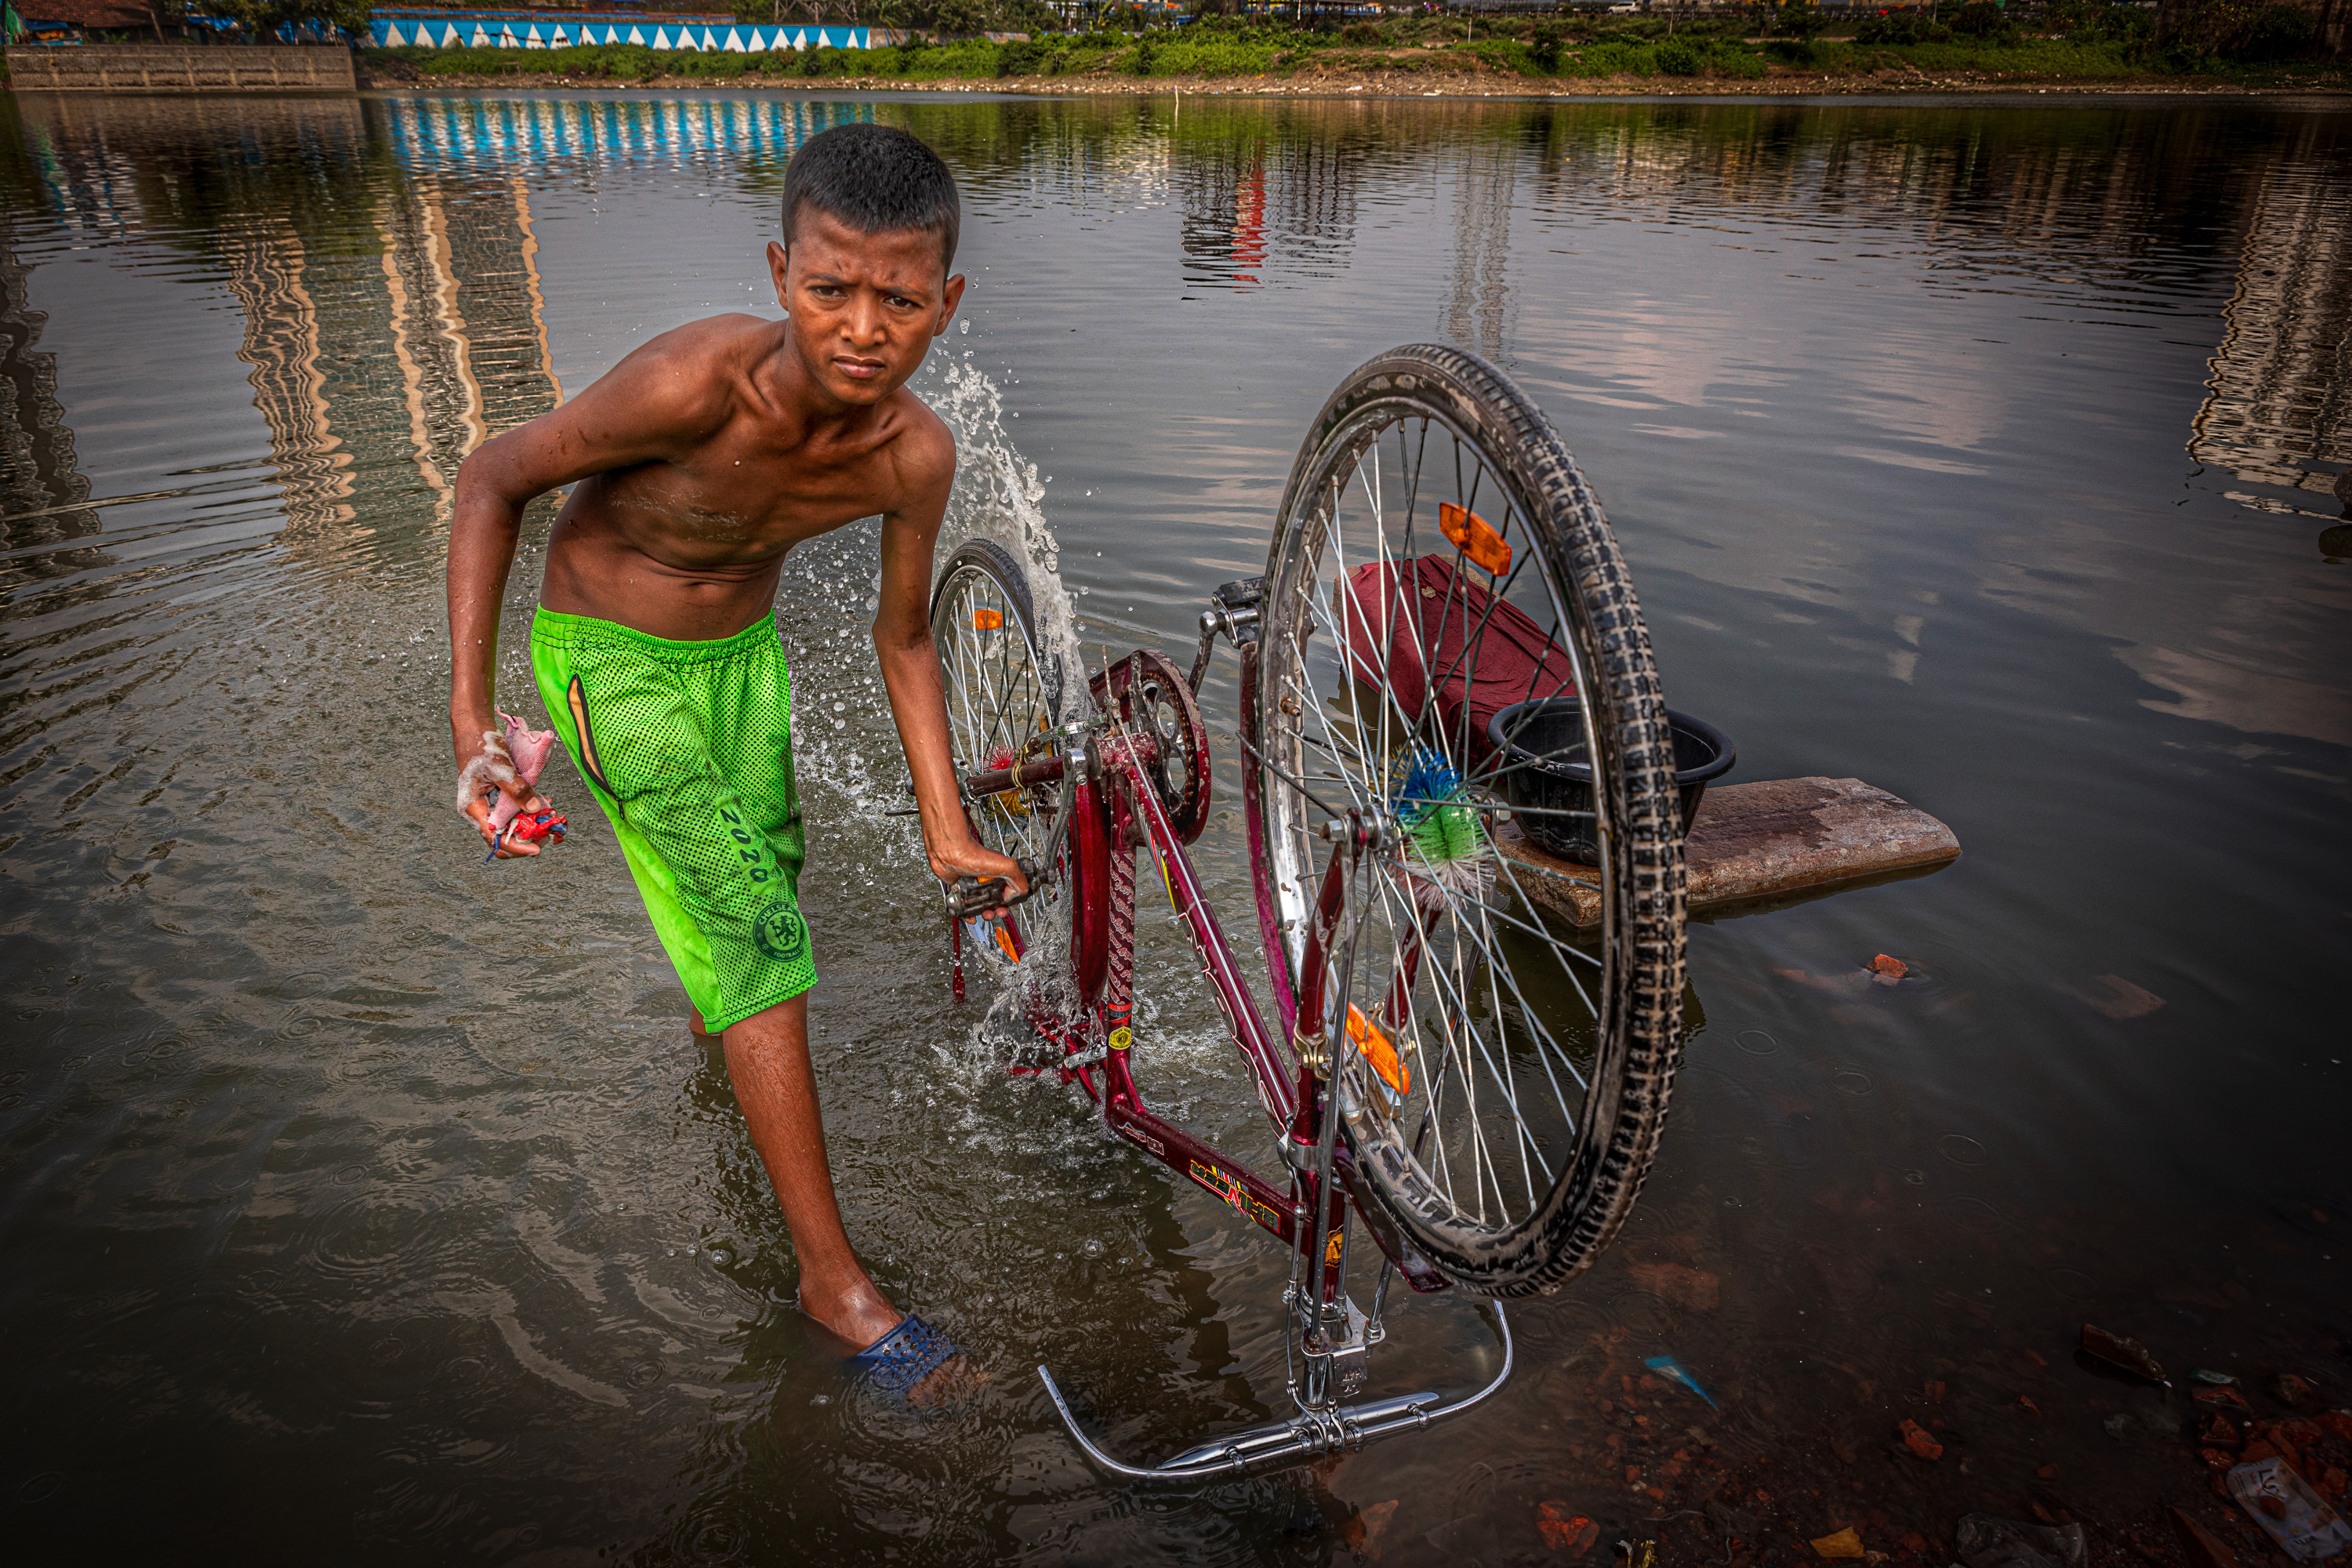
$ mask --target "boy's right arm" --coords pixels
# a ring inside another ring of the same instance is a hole
[[[446,583],[452,658],[450,717],[457,772],[457,805],[502,857],[537,855],[538,845],[499,842],[483,794],[493,785],[522,795],[525,813],[545,809],[545,802],[514,773],[495,707],[495,663],[499,616],[526,506],[540,495],[593,475],[680,455],[725,416],[726,389],[707,355],[698,355],[675,333],[653,340],[564,405],[479,447],[460,467],[452,521]]]

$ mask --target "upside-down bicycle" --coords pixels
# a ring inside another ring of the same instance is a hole
[[[1536,406],[1490,363],[1451,348],[1410,344],[1370,360],[1334,392],[1312,425],[1281,500],[1265,574],[1214,592],[1189,676],[1155,651],[1133,651],[1079,682],[1040,634],[1030,584],[1007,551],[974,539],[945,562],[931,605],[965,805],[980,838],[1031,868],[1032,891],[992,930],[974,919],[1005,905],[1007,884],[963,882],[950,897],[958,995],[970,942],[999,947],[1051,1068],[1094,1097],[1110,1131],[1205,1188],[1288,1248],[1292,1419],[1201,1444],[1148,1468],[1118,1462],[1087,1437],[1047,1368],[1038,1370],[1063,1420],[1091,1461],[1124,1479],[1188,1480],[1287,1464],[1429,1424],[1483,1401],[1510,1375],[1510,1330],[1496,1302],[1501,1373],[1465,1397],[1420,1393],[1359,1403],[1391,1283],[1503,1299],[1550,1292],[1589,1267],[1626,1219],[1657,1146],[1680,1046],[1685,943],[1682,830],[1669,723],[1643,623],[1614,535],[1573,459]],[[1152,1112],[1138,1087],[1150,1053],[1133,1026],[1136,850],[1150,849],[1274,1128],[1281,1174],[1265,1176]],[[1196,696],[1220,638],[1238,651],[1243,809],[1275,1019],[1263,1017],[1185,851],[1210,819],[1213,760]],[[1600,900],[1597,937],[1562,933],[1528,889],[1538,876],[1577,879]],[[1583,806],[1526,805],[1528,769],[1579,773]],[[1368,1311],[1348,1294],[1352,1215],[1380,1255]],[[1569,860],[1518,852],[1531,817],[1571,833],[1582,853]],[[1516,743],[1522,717],[1543,709],[1576,717],[1539,752]]]

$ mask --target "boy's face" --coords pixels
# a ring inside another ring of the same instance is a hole
[[[946,331],[963,289],[964,278],[946,275],[940,235],[928,229],[866,234],[813,206],[803,205],[797,216],[792,249],[772,241],[767,253],[780,303],[790,315],[792,339],[807,373],[830,395],[844,405],[869,406],[879,403],[904,384],[921,364],[930,340]]]

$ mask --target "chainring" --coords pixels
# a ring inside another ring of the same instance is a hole
[[[1146,771],[1181,842],[1195,842],[1208,822],[1212,794],[1212,766],[1207,731],[1188,682],[1169,659],[1156,651],[1138,650],[1096,676],[1090,683],[1097,703],[1127,729],[1156,740],[1158,755]]]

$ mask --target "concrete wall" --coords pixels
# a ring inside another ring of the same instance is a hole
[[[5,50],[10,87],[16,91],[176,92],[238,90],[357,90],[352,50],[340,47],[137,45],[10,47]]]

